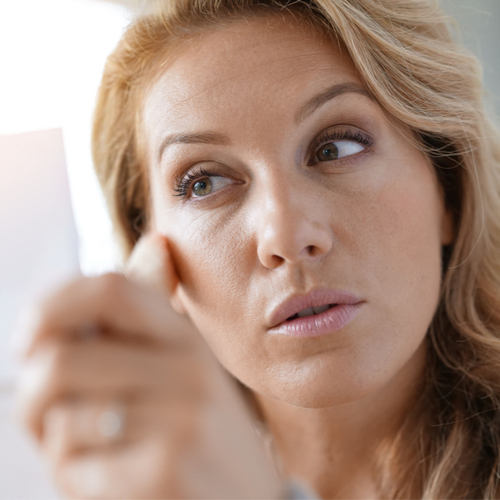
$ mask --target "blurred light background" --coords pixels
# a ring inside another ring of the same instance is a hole
[[[90,130],[93,105],[106,57],[112,50],[132,16],[133,11],[148,0],[0,0],[0,135],[57,128],[62,128],[72,204],[78,236],[80,266],[83,273],[92,275],[116,268],[117,252],[113,242],[111,227],[92,168],[90,153]],[[15,429],[8,415],[11,407],[12,381],[0,379],[0,499],[48,499],[58,498],[38,461],[32,444]],[[499,110],[497,97],[500,93],[500,0],[442,0],[444,7],[459,21],[463,42],[483,61],[487,106],[492,115]],[[0,339],[0,349],[7,344]],[[0,259],[3,244],[0,240]]]
[[[112,268],[115,257],[113,247],[110,243],[110,226],[106,216],[102,198],[92,171],[89,143],[91,114],[105,59],[117,42],[129,20],[130,13],[123,5],[96,0],[0,0],[0,70],[2,74],[0,86],[0,135],[62,127],[75,217],[80,239],[80,258],[82,270],[87,273],[96,273]]]

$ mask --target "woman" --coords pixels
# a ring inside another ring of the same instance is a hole
[[[20,412],[45,452],[63,493],[77,498],[284,498],[288,478],[298,478],[323,498],[498,498],[500,361],[498,293],[500,289],[499,160],[498,135],[483,113],[478,63],[451,40],[446,18],[433,0],[327,0],[309,1],[173,0],[132,25],[107,63],[96,111],[93,143],[95,164],[128,260],[128,279],[118,275],[79,280],[51,297],[40,308],[27,352],[27,382],[21,385]]]

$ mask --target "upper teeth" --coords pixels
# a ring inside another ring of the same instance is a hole
[[[325,305],[316,307],[312,307],[304,309],[300,311],[293,316],[287,319],[290,320],[294,319],[298,317],[303,317],[310,316],[315,314],[319,314],[331,308],[337,304],[327,304]]]
[[[297,314],[299,317],[303,317],[308,316],[315,314],[319,314],[329,309],[329,305],[327,304],[322,306],[316,307],[307,308],[298,312]]]

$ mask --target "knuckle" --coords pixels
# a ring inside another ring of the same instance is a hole
[[[60,319],[68,303],[75,294],[76,291],[81,288],[88,278],[78,278],[61,287],[55,291],[40,298],[25,306],[21,314],[16,333],[15,331],[17,346],[20,354],[28,352],[30,346],[40,338],[50,335],[51,331],[57,328]]]
[[[51,346],[47,355],[47,376],[45,386],[47,397],[47,403],[51,404],[59,401],[63,401],[78,395],[79,391],[77,373],[75,370],[80,355],[78,346],[72,343],[60,343]]]
[[[35,384],[32,390],[34,398],[46,399],[48,403],[66,395],[71,380],[72,368],[71,357],[68,352],[68,346],[58,343],[54,343],[53,345],[47,346],[40,350],[35,359],[32,368],[28,370],[28,384],[30,386],[34,379],[37,379]]]
[[[59,463],[67,455],[70,450],[68,439],[68,427],[69,411],[63,404],[55,404],[44,413],[43,418],[44,433],[42,445],[42,449],[48,459],[53,463]]]
[[[88,278],[82,278],[80,277],[68,282],[39,300],[34,306],[35,313],[42,323],[52,323],[52,319],[58,316],[61,310],[61,304],[66,304],[68,299],[69,298],[74,296],[76,291],[83,287],[88,280]]]
[[[125,307],[130,308],[133,304],[130,298],[130,284],[124,276],[116,273],[108,273],[96,278],[95,277],[96,295],[102,298],[102,305],[105,305],[113,310],[116,310]]]
[[[38,439],[40,437],[41,425],[45,411],[54,397],[59,391],[57,387],[61,382],[54,373],[54,366],[52,362],[52,351],[45,348],[36,353],[26,364],[18,380],[17,392],[14,407],[15,414],[23,426]]]
[[[44,420],[49,411],[60,403],[65,401],[76,394],[72,378],[72,367],[74,363],[74,357],[72,353],[72,347],[58,343],[45,346],[39,350],[26,365],[19,380],[16,400],[14,410],[21,423],[31,434],[40,439],[43,432]]]
[[[121,293],[126,285],[126,279],[124,276],[117,273],[107,273],[96,278],[95,278],[97,286],[101,293],[108,295],[116,295]]]

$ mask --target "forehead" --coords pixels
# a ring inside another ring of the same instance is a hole
[[[362,84],[351,59],[345,51],[316,30],[298,22],[289,15],[283,16],[268,15],[249,20],[234,21],[225,27],[199,35],[188,43],[172,50],[164,70],[147,95],[143,107],[144,127],[151,147],[166,134],[202,127],[228,127],[228,118],[233,125],[242,121],[256,125],[264,115],[267,123],[271,114],[278,119],[289,119],[299,104],[318,92],[337,83],[353,83]]]

